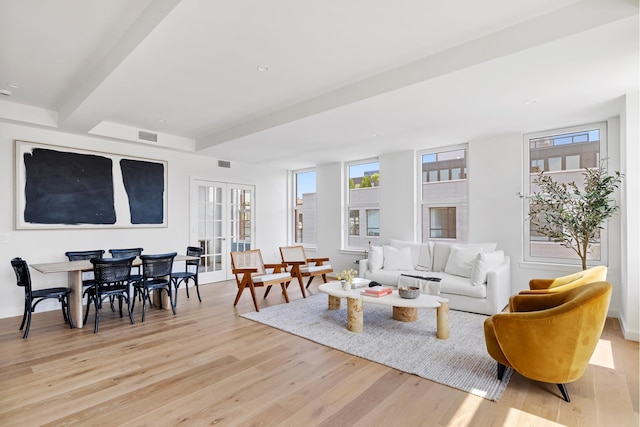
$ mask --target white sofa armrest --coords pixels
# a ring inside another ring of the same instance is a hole
[[[492,270],[487,273],[487,303],[494,313],[497,313],[503,310],[508,303],[511,295],[511,278],[510,257],[505,255],[504,263],[498,267]]]
[[[358,261],[359,268],[358,277],[362,278],[366,278],[366,273],[369,268],[368,258],[365,258]]]

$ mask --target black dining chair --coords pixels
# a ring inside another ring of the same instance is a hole
[[[89,250],[85,251],[69,251],[65,252],[65,257],[66,255],[69,261],[89,260],[93,258],[103,258],[105,251],[103,250]],[[93,273],[87,272],[83,274],[83,289],[84,287],[83,297],[86,293],[86,289],[94,284],[93,277]]]
[[[144,249],[142,248],[130,248],[128,249],[109,249],[109,253],[111,254],[112,258],[118,258],[139,257]],[[132,283],[142,280],[141,267],[139,266],[132,266],[132,273],[129,280],[131,284]]]
[[[160,295],[163,290],[167,292],[169,301],[173,314],[176,315],[175,308],[172,296],[172,286],[171,275],[174,259],[177,254],[175,251],[171,253],[147,255],[141,255],[143,270],[143,280],[132,284],[134,288],[134,294],[132,304],[132,311],[135,304],[136,296],[142,295],[142,323],[145,319],[146,305],[147,299],[151,304],[150,291],[156,291],[159,293],[158,298],[161,301]]]
[[[27,338],[29,333],[32,316],[36,306],[42,301],[48,299],[56,299],[60,302],[64,320],[69,323],[71,329],[74,328],[69,305],[69,296],[71,289],[64,287],[57,287],[33,290],[28,266],[26,261],[21,258],[17,257],[11,260],[11,264],[14,270],[17,280],[17,285],[24,288],[25,295],[24,310],[20,331],[24,329],[23,339]]]
[[[185,261],[185,271],[171,272],[171,279],[174,285],[175,294],[174,299],[174,305],[177,306],[178,293],[178,289],[181,283],[185,284],[187,298],[190,298],[189,294],[188,285],[189,280],[193,280],[199,301],[202,302],[199,290],[198,273],[200,262],[200,258],[204,250],[200,247],[188,246],[186,254],[188,256],[197,257],[197,259]]]
[[[99,317],[99,313],[104,299],[109,298],[112,303],[116,297],[119,303],[119,307],[120,317],[123,318],[123,299],[127,304],[128,314],[132,325],[134,322],[130,301],[129,282],[133,260],[135,256],[124,258],[93,258],[89,261],[93,264],[94,278],[94,284],[86,290],[87,300],[87,306],[83,321],[86,323],[92,303],[95,309],[94,333],[98,333]]]

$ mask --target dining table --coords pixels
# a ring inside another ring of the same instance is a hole
[[[30,267],[39,272],[44,274],[55,273],[68,273],[68,286],[71,290],[69,301],[70,309],[75,328],[84,328],[83,301],[83,280],[82,273],[85,272],[93,271],[93,264],[88,260],[78,260],[76,261],[67,261],[30,264]],[[178,255],[174,258],[174,262],[193,260],[199,259],[198,257],[183,255]],[[167,295],[165,293],[162,299],[159,303],[164,309],[169,309],[172,305]],[[138,256],[133,261],[132,266],[138,266],[142,265],[142,261]],[[153,298],[158,298],[156,294]]]

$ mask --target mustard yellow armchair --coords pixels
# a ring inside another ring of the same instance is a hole
[[[506,367],[510,367],[523,376],[538,381],[557,384],[565,400],[570,401],[565,384],[579,379],[583,374],[601,335],[605,322],[611,295],[611,284],[607,282],[597,282],[588,284],[566,291],[541,295],[515,295],[510,298],[511,313],[500,313],[487,318],[484,323],[485,340],[488,352],[498,365],[498,377],[501,381]]]
[[[552,279],[532,279],[529,283],[529,290],[520,291],[520,294],[544,294],[564,291],[578,287],[588,283],[606,281],[607,271],[607,266],[596,266],[572,274]]]

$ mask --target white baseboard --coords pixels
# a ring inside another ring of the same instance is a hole
[[[636,331],[629,330],[627,325],[625,324],[624,320],[620,314],[617,310],[609,310],[607,316],[612,317],[618,319],[620,324],[623,337],[627,340],[639,342],[640,340],[640,332],[636,330]]]

